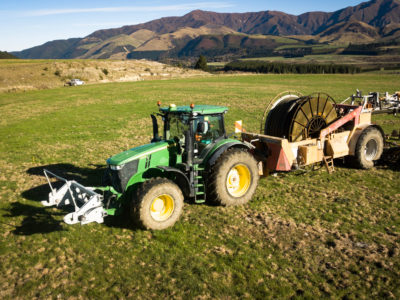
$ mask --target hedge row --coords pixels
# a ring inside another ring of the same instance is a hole
[[[275,63],[260,61],[234,61],[227,64],[224,69],[226,71],[241,71],[245,72],[266,73],[285,74],[289,73],[306,74],[322,74],[326,73],[333,74],[352,74],[361,72],[361,68],[359,67],[349,65],[319,64],[299,64],[279,63]]]

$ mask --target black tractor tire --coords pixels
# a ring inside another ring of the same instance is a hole
[[[355,150],[355,162],[357,167],[363,169],[371,169],[374,165],[374,161],[379,160],[382,154],[384,145],[384,139],[380,131],[376,128],[371,126],[363,131],[358,139]]]
[[[228,150],[219,157],[211,170],[207,180],[207,199],[216,204],[224,206],[232,206],[244,204],[251,200],[256,190],[258,184],[259,178],[257,163],[253,156],[248,152],[246,150],[233,148]]]
[[[131,216],[134,222],[142,228],[153,230],[162,230],[172,226],[178,221],[183,210],[184,198],[180,189],[174,182],[164,178],[153,178],[143,183],[137,190],[132,199]]]

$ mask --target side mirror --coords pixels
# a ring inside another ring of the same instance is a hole
[[[155,115],[151,115],[153,126],[153,140],[152,138],[151,143],[157,142],[161,140],[159,136],[158,130],[158,126],[157,119]]]
[[[197,126],[197,130],[196,132],[200,134],[204,134],[208,132],[209,128],[209,126],[208,122],[200,121],[202,122],[199,122]]]

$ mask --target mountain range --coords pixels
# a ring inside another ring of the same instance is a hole
[[[11,53],[21,58],[109,58],[115,59],[132,58],[150,58],[157,59],[169,57],[191,57],[201,54],[213,56],[232,54],[243,56],[264,55],[284,49],[305,48],[312,44],[346,45],[350,43],[364,43],[400,40],[400,0],[372,0],[353,7],[349,7],[333,12],[309,12],[297,16],[277,11],[267,11],[243,13],[220,13],[198,10],[193,11],[181,17],[167,17],[136,25],[123,26],[119,28],[99,30],[83,38],[76,38],[52,41],[39,46]]]

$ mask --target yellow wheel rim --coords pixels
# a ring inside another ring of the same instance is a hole
[[[226,182],[227,189],[229,194],[234,197],[241,197],[246,194],[250,186],[251,182],[251,174],[249,169],[246,165],[240,164],[238,164],[231,169],[228,174]]]
[[[174,202],[173,198],[169,195],[165,194],[162,194],[153,199],[152,204],[151,202],[150,213],[152,218],[157,221],[164,221],[168,219],[172,214],[174,210]]]

